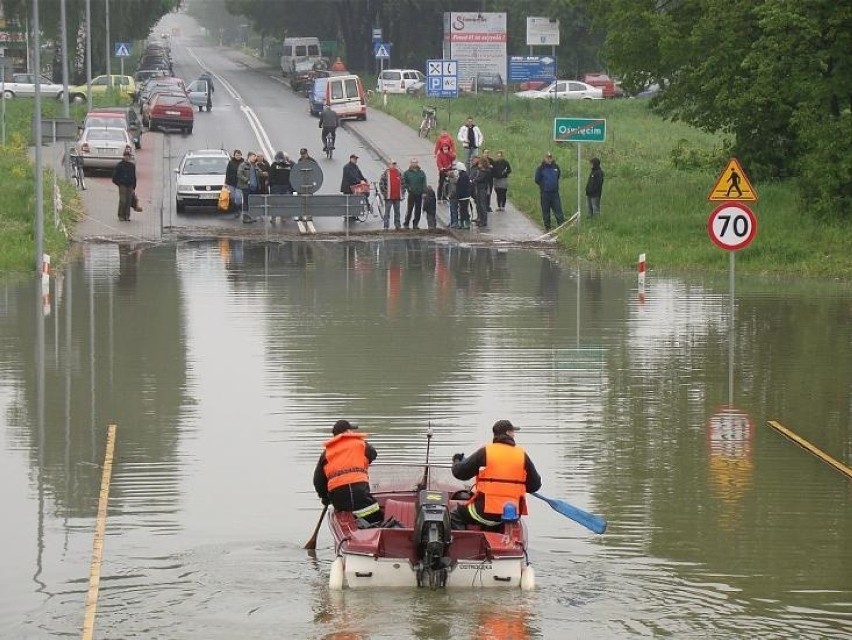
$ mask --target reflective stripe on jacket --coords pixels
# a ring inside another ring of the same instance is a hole
[[[369,462],[366,456],[366,444],[364,435],[347,431],[332,438],[324,444],[325,448],[326,463],[324,469],[327,480],[327,489],[330,491],[342,486],[359,482],[370,482],[367,471]]]
[[[502,514],[504,506],[507,502],[514,504],[519,515],[526,514],[525,500],[526,486],[525,453],[523,447],[500,443],[493,443],[485,446],[486,454],[486,466],[481,468],[477,476],[475,491],[485,495],[484,511],[488,514]],[[476,495],[470,500],[470,504],[475,499]]]

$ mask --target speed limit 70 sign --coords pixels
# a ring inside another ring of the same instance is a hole
[[[710,215],[708,222],[708,233],[711,239],[716,245],[725,250],[734,251],[747,247],[755,237],[757,229],[757,220],[755,214],[746,206],[737,202],[728,202],[717,207]]]

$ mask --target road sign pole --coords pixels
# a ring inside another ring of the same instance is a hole
[[[581,213],[581,145],[578,141],[577,146],[577,219],[578,231],[580,226],[582,217]]]

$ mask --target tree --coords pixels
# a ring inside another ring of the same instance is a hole
[[[614,70],[624,77],[626,86],[636,88],[652,80],[667,84],[656,108],[666,116],[682,120],[707,131],[727,133],[732,139],[732,150],[748,167],[756,179],[803,177],[802,186],[814,212],[852,215],[850,160],[852,156],[852,136],[848,135],[852,92],[852,70],[849,53],[852,49],[852,4],[824,0],[581,0],[607,34],[605,53]]]

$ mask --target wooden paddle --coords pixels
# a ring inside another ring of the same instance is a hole
[[[317,542],[318,535],[322,522],[325,517],[329,507],[328,505],[324,505],[321,515],[314,530],[313,534],[309,540],[306,543],[303,548],[307,550],[315,550]]]

